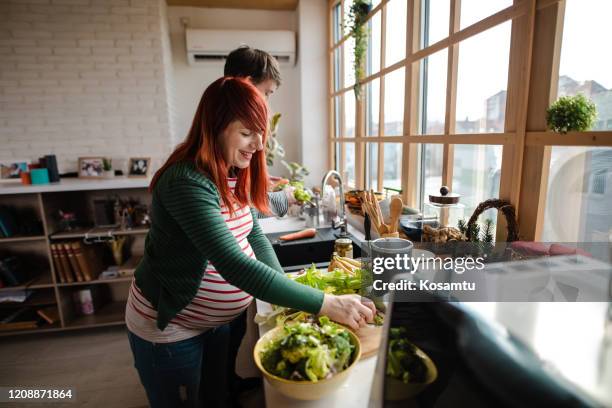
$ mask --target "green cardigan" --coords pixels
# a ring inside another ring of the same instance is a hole
[[[194,164],[182,162],[169,167],[159,179],[153,191],[151,215],[152,224],[145,241],[144,257],[135,271],[136,284],[158,312],[157,327],[163,331],[172,318],[189,304],[196,294],[208,262],[212,262],[225,280],[255,297],[270,303],[318,314],[322,304],[324,294],[320,291],[297,283],[285,276],[269,242],[263,233],[254,214],[253,227],[247,238],[258,260],[250,258],[242,252],[237,241],[228,228],[221,214],[219,193],[214,183],[195,168]]]

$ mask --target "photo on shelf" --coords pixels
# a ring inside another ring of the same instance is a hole
[[[151,162],[151,158],[147,157],[138,157],[134,158],[130,158],[128,166],[128,177],[147,177],[149,173],[149,170]]]
[[[27,172],[30,160],[24,159],[0,159],[0,182],[11,182],[20,181],[22,172]]]
[[[79,178],[104,178],[104,157],[80,157],[78,160],[78,174]]]

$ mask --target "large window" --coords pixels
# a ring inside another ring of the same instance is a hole
[[[612,3],[543,0],[527,1],[499,0],[375,0],[366,20],[368,35],[365,69],[360,100],[354,96],[353,50],[355,42],[340,29],[351,0],[330,1],[331,22],[329,58],[331,62],[330,95],[332,143],[335,149],[336,166],[354,187],[401,193],[406,204],[423,209],[429,194],[436,193],[443,184],[461,195],[465,207],[463,217],[468,218],[479,203],[490,198],[502,198],[515,203],[526,239],[589,240],[609,239],[612,229],[612,121],[612,55],[601,48],[601,40],[612,37],[612,29],[606,20],[612,11]],[[559,135],[547,132],[543,120],[547,106],[557,95],[553,90],[558,69],[558,96],[582,92],[594,101],[598,110],[596,143],[592,135],[573,134]],[[554,228],[560,218],[568,218],[571,212],[576,220],[571,228]],[[480,219],[497,221],[498,213],[488,210]],[[547,31],[545,42],[536,42],[534,34]],[[569,186],[569,173],[577,180]],[[449,219],[447,223],[455,225],[458,219]],[[527,94],[538,96],[528,102]],[[607,217],[608,222],[599,222],[599,217]]]
[[[552,147],[550,160],[547,198],[543,234],[543,239],[550,241],[567,241],[608,242],[612,241],[612,148],[571,146],[573,147]],[[594,130],[603,131],[612,129],[612,54],[603,51],[598,40],[612,37],[612,27],[608,21],[612,11],[612,2],[567,0],[565,4],[566,9],[564,23],[558,86],[558,96],[582,94],[594,102],[598,113]]]

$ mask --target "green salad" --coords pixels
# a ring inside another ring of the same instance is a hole
[[[319,289],[327,293],[338,295],[358,293],[362,287],[362,269],[356,269],[353,276],[344,271],[339,269],[327,272],[319,271],[313,263],[304,273],[296,276],[294,280],[305,285]]]
[[[389,335],[389,339],[386,374],[407,384],[411,382],[424,382],[426,378],[426,367],[423,361],[416,353],[416,348],[407,338],[407,331],[403,326],[396,328],[390,328]]]
[[[276,376],[290,380],[318,382],[346,369],[352,363],[355,347],[351,342],[348,330],[337,324],[330,321],[328,317],[322,315],[316,322],[312,316],[307,320],[291,324],[286,324],[283,328],[283,336],[271,342],[261,353],[261,362],[266,371]]]
[[[287,275],[292,279],[304,285],[319,289],[326,293],[335,295],[352,294],[362,294],[364,286],[368,280],[368,275],[364,269],[356,268],[349,272],[346,270],[337,268],[331,271],[325,271],[317,269],[314,263],[303,272],[305,273]],[[289,320],[294,320],[299,314],[285,307],[273,305],[273,311],[266,315],[257,315],[255,318],[255,323],[282,324]],[[377,311],[374,321],[375,325],[379,326],[383,324],[384,320],[382,313]]]

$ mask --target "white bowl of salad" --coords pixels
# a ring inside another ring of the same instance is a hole
[[[254,349],[254,359],[257,366],[271,386],[288,397],[303,400],[316,400],[337,390],[345,381],[361,355],[360,341],[355,334],[347,328],[331,321],[325,316],[321,316],[317,320],[313,317],[305,321],[287,323],[271,330],[259,339]]]

